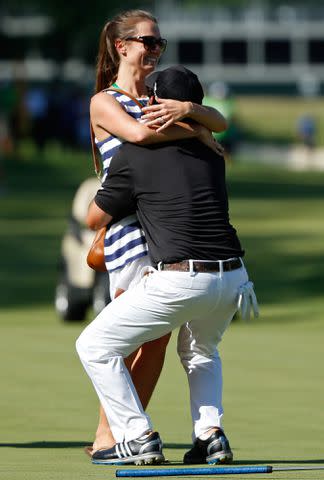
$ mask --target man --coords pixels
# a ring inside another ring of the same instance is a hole
[[[98,192],[89,210],[88,221],[90,227],[95,229],[124,217],[132,211],[136,211],[145,233],[154,267],[146,267],[141,283],[111,302],[83,332],[77,342],[77,349],[83,364],[93,383],[118,442],[113,448],[100,450],[93,454],[94,463],[160,463],[164,460],[161,441],[148,416],[143,410],[123,360],[141,344],[159,337],[180,326],[178,341],[178,352],[189,381],[194,446],[184,457],[184,463],[229,463],[233,456],[227,439],[222,429],[222,384],[221,361],[216,347],[237,309],[239,294],[251,286],[241,258],[244,254],[234,229],[229,222],[223,158],[197,140],[192,139],[145,147],[125,143],[111,162],[109,177]],[[170,86],[175,99],[177,88],[181,100],[185,90],[187,99],[202,102],[203,91],[196,75],[182,67],[174,67],[157,73],[151,78],[157,97],[166,98]]]

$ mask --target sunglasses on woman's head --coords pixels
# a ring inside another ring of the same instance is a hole
[[[154,51],[158,46],[162,53],[163,52],[165,51],[167,44],[167,40],[163,38],[157,38],[153,36],[136,36],[132,37],[128,37],[127,36],[126,41],[136,41],[142,43],[143,43],[144,47],[147,51]]]

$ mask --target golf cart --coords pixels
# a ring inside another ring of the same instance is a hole
[[[95,195],[100,185],[99,181],[94,177],[87,179],[81,184],[76,193],[72,205],[72,210],[67,229],[63,237],[61,247],[61,254],[59,262],[59,273],[55,293],[55,308],[59,317],[66,322],[81,321],[85,319],[88,309],[92,307],[96,315],[110,302],[109,287],[109,278],[108,273],[96,272],[87,265],[86,258],[95,233],[85,226],[85,220],[89,204]]]

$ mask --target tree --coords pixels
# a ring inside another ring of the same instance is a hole
[[[115,0],[76,1],[58,0],[10,0],[9,5],[2,7],[2,11],[9,14],[21,15],[36,14],[45,14],[52,18],[54,22],[54,33],[57,44],[57,48],[62,58],[75,57],[83,58],[90,62],[94,61],[97,51],[98,41],[100,32],[106,20],[112,17],[117,13],[121,11],[121,5],[119,1]],[[122,6],[123,10],[138,8],[152,10],[154,4],[153,0],[142,0],[141,2],[133,0],[124,0]]]

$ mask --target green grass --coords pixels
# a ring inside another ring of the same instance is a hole
[[[50,308],[28,309],[3,311],[1,315],[2,361],[3,368],[2,381],[3,389],[0,402],[2,417],[1,463],[0,471],[7,480],[26,479],[59,479],[114,478],[114,468],[93,466],[83,452],[83,447],[90,443],[96,422],[97,402],[91,386],[82,369],[74,351],[74,342],[83,325],[68,326],[60,324]],[[324,329],[320,311],[313,306],[300,303],[304,310],[296,309],[295,314],[298,322],[291,324],[284,321],[279,325],[268,322],[234,323],[226,334],[221,349],[224,365],[224,398],[226,431],[230,437],[237,464],[254,464],[291,465],[324,463],[323,442],[323,402],[322,343]],[[163,374],[150,406],[149,411],[165,442],[165,452],[168,459],[178,465],[190,441],[190,425],[186,381],[175,354],[174,334]],[[305,478],[305,474],[276,474],[271,478]],[[316,472],[312,472],[306,478],[323,478]],[[267,314],[271,316],[272,308],[266,308]],[[311,318],[304,318],[305,313],[312,313]]]
[[[320,97],[316,98],[303,99],[299,97],[273,96],[242,96],[237,98],[237,119],[246,136],[250,138],[269,143],[274,142],[288,144],[297,142],[296,131],[297,120],[303,115],[307,114],[313,116],[317,124],[316,144],[323,147],[324,143],[324,119],[323,115],[324,101]]]
[[[280,304],[290,303],[303,298],[313,299],[321,297],[324,267],[323,245],[324,225],[321,221],[322,215],[324,188],[324,174],[320,172],[294,172],[266,167],[255,166],[249,167],[237,165],[229,170],[229,189],[231,204],[231,217],[239,233],[246,252],[246,262],[255,282],[261,303]]]
[[[237,320],[228,330],[220,347],[224,366],[224,423],[232,445],[237,464],[307,465],[324,464],[323,402],[324,394],[323,369],[324,304],[323,293],[324,251],[322,214],[324,173],[293,172],[265,167],[234,164],[228,172],[232,222],[238,229],[246,254],[245,260],[259,297],[261,318],[247,323]],[[2,255],[0,301],[2,388],[0,399],[1,423],[0,477],[9,480],[62,480],[114,479],[114,468],[91,465],[82,448],[92,441],[97,418],[97,399],[75,353],[74,343],[85,324],[64,325],[56,318],[52,303],[60,243],[75,186],[91,172],[90,159],[83,155],[63,156],[49,152],[40,160],[30,155],[18,161],[5,162],[6,189],[1,198],[0,243]],[[186,379],[176,357],[174,333],[162,376],[149,408],[149,412],[165,443],[166,457],[177,465],[190,443],[191,428]],[[268,478],[279,479],[321,479],[323,474],[315,472],[275,473]]]

